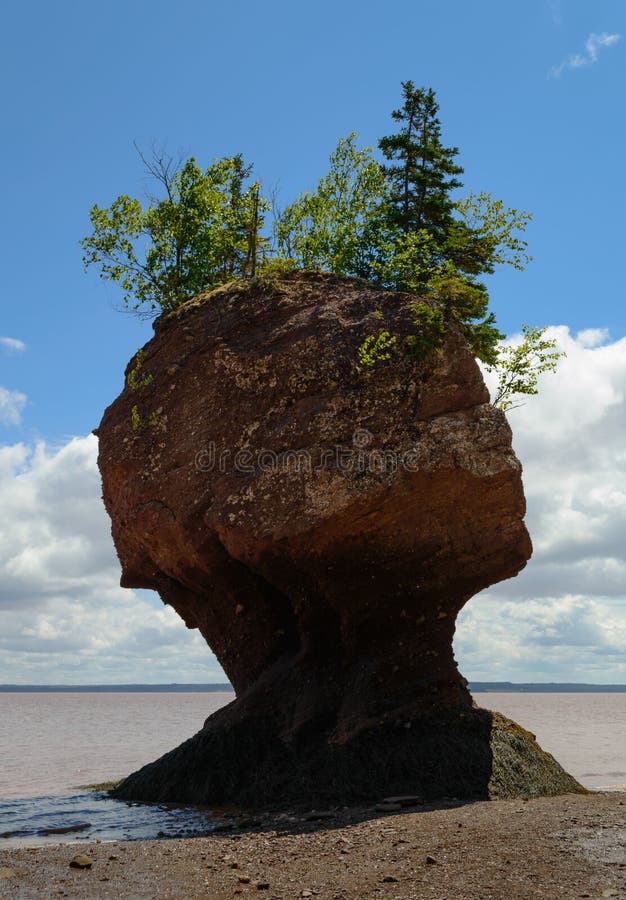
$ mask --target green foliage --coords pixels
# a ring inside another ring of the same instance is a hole
[[[137,405],[135,404],[131,409],[131,424],[133,432],[138,432],[142,427],[142,419]]]
[[[149,386],[153,380],[153,375],[151,374],[144,375],[140,377],[139,376],[144,364],[144,353],[143,349],[138,349],[135,359],[135,367],[129,372],[127,380],[129,386],[132,390],[136,390],[140,388]]]
[[[302,194],[282,212],[274,211],[273,242],[266,237],[264,217],[270,207],[240,154],[216,160],[203,171],[193,157],[176,166],[170,158],[155,152],[150,160],[141,157],[160,194],[144,204],[126,195],[118,196],[108,208],[91,208],[92,234],[81,241],[85,267],[98,266],[102,279],[115,282],[123,289],[126,308],[142,315],[174,310],[191,296],[224,285],[244,296],[248,290],[280,291],[280,278],[295,269],[313,269],[362,278],[388,290],[413,292],[421,298],[413,307],[415,331],[408,342],[410,353],[419,359],[440,349],[451,324],[461,330],[474,354],[500,375],[497,403],[505,410],[516,404],[515,397],[535,393],[539,374],[554,370],[560,355],[540,330],[525,327],[521,346],[504,348],[481,276],[493,273],[499,264],[521,270],[530,260],[523,235],[531,217],[484,192],[457,199],[453,196],[463,170],[457,163],[458,148],[443,146],[435,92],[406,81],[402,83],[402,106],[391,113],[398,130],[377,143],[384,161],[377,160],[370,148],[359,148],[355,132],[340,140],[330,157],[330,169],[313,191]],[[385,330],[367,337],[359,349],[359,363],[366,368],[391,357],[396,337]],[[127,381],[132,391],[150,384],[153,376],[142,374],[143,356],[140,350]],[[157,424],[151,413],[144,422],[136,406],[132,409],[133,430]]]
[[[276,223],[276,233],[279,255],[293,260],[302,268],[330,271],[343,275],[372,278],[384,233],[387,205],[387,188],[381,167],[374,159],[369,148],[358,149],[356,145],[356,133],[340,140],[330,159],[330,171],[320,181],[313,193],[304,193],[279,216]]]
[[[488,295],[485,285],[476,280],[478,275],[493,272],[496,264],[507,263],[521,269],[527,261],[526,244],[520,237],[530,218],[526,213],[507,208],[488,194],[471,195],[463,201],[452,201],[451,192],[462,185],[457,176],[464,170],[454,162],[458,149],[443,147],[435,93],[431,90],[417,89],[411,81],[402,83],[404,105],[391,115],[400,125],[399,133],[381,139],[378,144],[385,157],[393,163],[384,167],[389,189],[387,206],[390,226],[395,225],[397,230],[388,253],[380,256],[379,273],[381,284],[396,290],[405,290],[425,295],[431,303],[418,306],[417,331],[413,344],[418,354],[439,348],[448,325],[453,322],[462,330],[475,354],[486,363],[495,363],[498,342],[504,337],[495,326],[495,318],[488,310]]]
[[[410,82],[402,83],[404,105],[391,114],[400,127],[396,134],[380,139],[379,146],[388,163],[384,166],[375,160],[370,149],[357,147],[355,133],[340,141],[330,160],[330,170],[313,193],[302,194],[278,219],[276,229],[279,254],[294,260],[298,266],[365,278],[387,289],[417,293],[430,301],[417,316],[418,331],[411,346],[418,356],[441,345],[446,327],[453,322],[463,331],[474,353],[487,364],[494,364],[497,345],[502,337],[488,308],[488,292],[478,276],[492,273],[498,264],[509,264],[521,270],[529,259],[522,235],[531,217],[527,213],[506,207],[486,193],[470,194],[465,200],[452,200],[451,192],[462,185],[456,176],[463,172],[454,160],[459,151],[443,146],[434,91],[417,88]]]
[[[358,352],[360,363],[364,366],[370,368],[379,362],[391,359],[391,348],[395,345],[397,340],[396,336],[391,335],[389,331],[385,330],[376,335],[369,335],[360,346]]]
[[[419,360],[430,353],[440,350],[444,341],[447,328],[443,311],[441,307],[426,302],[420,301],[413,305],[412,310],[417,332],[408,339],[409,353]]]
[[[161,419],[159,415],[156,411],[151,411],[146,418],[142,417],[137,404],[135,404],[131,409],[131,425],[133,432],[139,432],[147,428],[152,428],[157,426],[161,423]]]
[[[296,260],[286,257],[272,257],[268,256],[262,262],[259,268],[259,276],[267,278],[279,278],[290,273],[298,270],[299,266]]]
[[[240,277],[254,276],[259,259],[266,250],[266,241],[260,236],[268,203],[260,195],[259,182],[250,183],[251,167],[244,164],[241,155],[214,161],[205,171],[200,168],[192,156],[177,170],[171,159],[155,154],[151,161],[144,160],[149,174],[157,183],[164,196],[151,198],[146,206],[136,199],[123,195],[115,199],[109,208],[92,207],[90,214],[92,234],[81,241],[85,268],[96,264],[102,279],[118,283],[124,292],[124,304],[129,310],[141,313],[171,310],[198,292]]]
[[[498,352],[497,345],[505,336],[496,328],[494,315],[488,312],[488,296],[483,285],[472,283],[457,277],[450,271],[433,277],[427,286],[427,300],[416,303],[412,308],[417,331],[408,341],[412,354],[420,358],[433,351],[438,351],[442,346],[450,324],[454,323],[464,335],[474,355],[488,363],[495,364]]]
[[[532,214],[512,208],[507,208],[501,200],[496,200],[487,191],[479,194],[470,193],[466,198],[456,202],[455,207],[461,217],[461,223],[456,223],[448,238],[449,253],[462,271],[473,273],[493,272],[496,264],[507,264],[520,271],[533,259],[527,254],[527,242],[520,237],[532,219]]]
[[[450,263],[432,277],[427,286],[427,290],[431,300],[442,313],[442,318],[446,327],[453,322],[461,330],[474,354],[489,365],[496,361],[497,345],[505,336],[495,326],[495,316],[488,312],[489,297],[485,286],[478,282],[460,276]]]
[[[405,233],[397,231],[380,249],[374,268],[377,282],[386,288],[393,290],[422,293],[429,281],[439,270],[437,249],[433,238],[425,228],[418,231]]]
[[[462,185],[455,176],[464,170],[453,161],[459,149],[444,147],[441,141],[441,127],[437,114],[439,109],[433,89],[416,88],[410,80],[402,84],[403,106],[392,112],[392,118],[401,125],[398,133],[379,139],[379,147],[385,158],[393,164],[383,167],[390,192],[389,205],[390,221],[405,234],[422,230],[438,237],[445,235],[451,222],[454,205],[449,193]]]
[[[499,348],[495,362],[489,367],[489,371],[494,370],[498,375],[498,384],[493,404],[504,411],[523,405],[523,396],[537,395],[539,376],[545,373],[555,371],[559,360],[567,354],[556,349],[556,340],[545,338],[546,329],[522,325],[522,341],[516,345],[504,345]]]
[[[136,354],[135,359],[135,365],[129,372],[127,378],[127,384],[131,391],[136,391],[142,388],[146,388],[153,383],[154,378],[152,374],[147,374],[141,375],[145,360],[145,355],[143,349],[139,349]],[[131,409],[131,427],[134,432],[138,432],[148,427],[153,427],[159,424],[160,418],[157,412],[153,411],[148,414],[144,419],[140,413],[138,404],[134,404]]]

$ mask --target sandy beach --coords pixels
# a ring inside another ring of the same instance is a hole
[[[358,900],[370,897],[476,900],[487,898],[584,897],[626,898],[626,794],[600,793],[537,799],[459,803],[452,800],[435,806],[404,808],[387,812],[372,807],[267,816],[207,837],[133,842],[77,843],[0,852],[0,897],[7,898],[76,897],[162,898],[170,900],[259,896],[270,898],[319,898],[323,900]],[[89,858],[92,867],[75,870],[69,863],[78,853]]]

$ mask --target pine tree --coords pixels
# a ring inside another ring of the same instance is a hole
[[[459,149],[444,147],[441,142],[441,127],[437,115],[439,108],[433,89],[416,88],[411,80],[402,83],[404,103],[402,108],[392,111],[392,118],[401,124],[400,132],[379,139],[379,147],[385,158],[393,164],[383,167],[391,188],[390,221],[405,234],[425,230],[437,241],[443,240],[453,220],[454,203],[450,198],[450,192],[462,184],[456,177],[464,171],[454,161]]]

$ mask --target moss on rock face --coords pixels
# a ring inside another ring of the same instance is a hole
[[[534,735],[500,714],[495,712],[490,712],[493,722],[490,742],[493,762],[491,777],[489,783],[489,796],[499,798],[550,796],[567,793],[587,793],[585,789],[557,763],[553,756],[542,749],[537,742]]]

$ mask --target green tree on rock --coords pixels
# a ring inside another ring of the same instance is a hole
[[[391,112],[399,131],[380,139],[379,146],[385,161],[378,161],[369,148],[358,148],[355,133],[340,141],[330,160],[330,169],[313,192],[300,195],[276,220],[277,252],[304,269],[319,269],[362,278],[389,289],[415,293],[422,298],[415,306],[416,332],[412,351],[422,355],[440,347],[451,322],[462,330],[475,354],[487,364],[495,364],[498,343],[503,337],[489,308],[489,294],[479,276],[492,273],[498,264],[510,264],[522,269],[528,258],[522,234],[530,217],[485,193],[458,200],[452,195],[461,185],[462,167],[456,163],[457,148],[443,146],[435,92],[407,81],[402,84],[403,106]]]
[[[170,310],[199,292],[235,279],[254,275],[260,258],[265,253],[267,241],[262,237],[263,220],[269,204],[260,196],[260,183],[251,181],[252,167],[245,164],[241,155],[216,160],[203,171],[192,157],[177,168],[170,157],[155,153],[150,161],[142,157],[148,173],[159,190],[159,195],[150,197],[147,205],[126,195],[118,196],[107,209],[94,205],[90,212],[92,234],[81,241],[85,268],[94,265],[99,266],[101,278],[118,283],[124,292],[124,305],[131,311],[147,315]]]
[[[402,82],[404,104],[392,112],[392,118],[401,125],[398,133],[379,139],[379,148],[390,164],[383,167],[390,190],[389,214],[391,222],[404,234],[424,230],[440,241],[444,240],[453,218],[454,203],[449,195],[451,191],[463,185],[456,177],[464,171],[454,161],[459,149],[444,147],[441,141],[441,126],[437,115],[439,108],[433,89],[415,88],[413,82]]]
[[[380,139],[379,147],[388,163],[383,166],[388,188],[388,225],[396,230],[391,252],[383,256],[379,274],[381,283],[394,289],[411,291],[425,298],[415,306],[418,331],[413,345],[418,352],[435,348],[443,341],[447,327],[453,322],[462,330],[475,355],[487,363],[495,366],[498,343],[503,337],[488,309],[490,295],[478,276],[492,273],[497,263],[510,263],[521,269],[525,260],[525,243],[519,235],[525,228],[529,218],[525,213],[508,209],[485,193],[458,201],[451,194],[463,185],[457,177],[464,171],[455,161],[459,149],[443,146],[436,98],[433,89],[416,88],[410,80],[402,83],[404,106],[392,112],[392,117],[400,126],[397,133]]]
[[[341,139],[331,155],[329,172],[320,180],[314,191],[301,194],[276,220],[276,233],[279,255],[293,260],[301,268],[326,270],[338,274],[376,280],[376,271],[388,236],[388,192],[384,174],[379,163],[374,158],[370,148],[358,148],[356,144],[357,135],[353,133]]]
[[[159,192],[146,203],[122,194],[107,208],[91,208],[92,233],[82,241],[84,267],[99,266],[101,279],[115,282],[123,289],[125,307],[143,316],[173,309],[195,294],[235,280],[253,278],[259,273],[275,277],[293,268],[320,270],[360,278],[388,290],[415,293],[413,307],[415,331],[405,348],[387,328],[367,337],[359,351],[360,368],[367,370],[380,363],[389,364],[398,353],[407,352],[419,359],[440,350],[451,326],[461,330],[475,356],[499,373],[497,404],[510,409],[522,395],[536,393],[538,376],[554,369],[560,354],[541,329],[525,329],[520,346],[505,347],[489,304],[489,292],[481,278],[504,264],[522,270],[529,260],[524,232],[532,216],[484,193],[457,198],[462,168],[457,162],[458,148],[444,146],[435,91],[402,82],[402,105],[391,113],[398,130],[378,140],[381,160],[368,148],[359,148],[355,132],[340,140],[330,159],[330,168],[313,191],[303,193],[275,218],[272,241],[265,232],[265,215],[270,207],[241,154],[215,161],[202,170],[193,157],[176,166],[169,157],[155,152],[149,160],[139,154]]]
[[[547,329],[522,325],[521,338],[514,343],[501,345],[495,364],[487,369],[494,370],[499,378],[492,403],[503,411],[514,409],[524,404],[524,398],[538,393],[539,377],[545,373],[556,371],[559,360],[567,355],[558,349],[556,339],[546,337]]]

